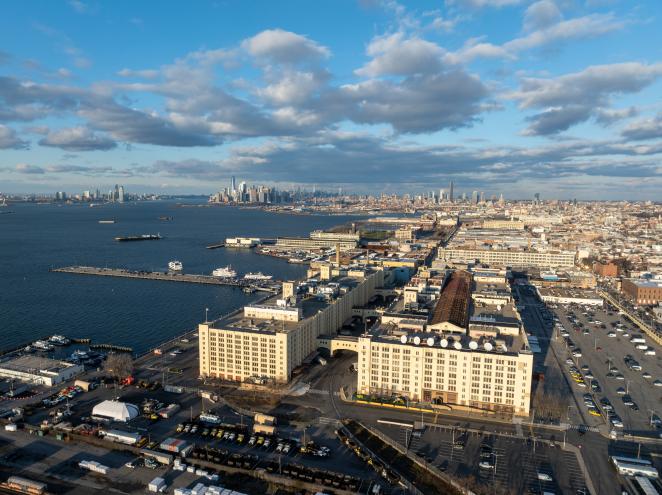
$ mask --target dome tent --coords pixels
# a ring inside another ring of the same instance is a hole
[[[95,405],[92,411],[92,416],[108,419],[115,421],[126,422],[133,419],[139,415],[139,408],[133,404],[109,400],[107,400]]]

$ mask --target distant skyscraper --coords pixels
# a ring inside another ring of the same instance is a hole
[[[540,193],[535,193],[534,196],[534,202],[535,204],[539,204],[540,202]]]
[[[442,202],[445,198],[445,191],[442,187],[439,192],[439,202]]]
[[[231,180],[230,192],[234,192],[236,189],[236,179],[234,175],[233,177],[232,175]]]
[[[117,194],[117,198],[118,202],[123,203],[124,201],[124,190],[123,186],[119,186]]]
[[[484,191],[481,191],[480,194],[480,202],[483,203],[484,203],[485,199],[485,195]]]
[[[478,195],[478,191],[475,190],[472,192],[471,201],[473,204],[477,204],[479,196]]]
[[[449,201],[452,202],[453,202],[454,198],[454,184],[452,180],[450,181],[449,190]]]

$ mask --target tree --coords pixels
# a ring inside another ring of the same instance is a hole
[[[113,377],[119,380],[131,375],[134,365],[132,356],[128,353],[119,353],[115,352],[109,354],[104,364],[104,370]]]

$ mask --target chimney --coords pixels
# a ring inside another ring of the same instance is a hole
[[[339,268],[340,264],[340,244],[338,243],[336,243],[336,248],[335,246],[336,252],[336,264]]]

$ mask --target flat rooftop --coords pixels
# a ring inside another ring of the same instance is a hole
[[[589,289],[569,288],[545,287],[538,287],[538,290],[541,296],[565,298],[588,299],[601,299],[599,295],[594,291]]]
[[[212,328],[234,330],[259,333],[291,332],[299,326],[301,322],[313,316],[334,302],[342,298],[343,294],[339,293],[337,297],[331,299],[321,298],[316,295],[300,295],[298,304],[302,311],[302,319],[296,322],[280,321],[270,319],[246,318],[242,310],[212,324]],[[336,284],[341,288],[345,287],[352,291],[362,280],[346,276],[339,276],[323,283],[318,283],[317,287],[322,288],[331,283]],[[285,309],[277,306],[277,301],[282,298],[282,294],[277,294],[255,306],[264,307],[272,307],[276,309]]]
[[[43,357],[30,355],[24,355],[0,363],[0,369],[5,369],[25,373],[37,373],[40,371],[47,371],[53,373],[58,373],[61,371],[70,367],[70,365],[61,361]]]
[[[428,339],[432,339],[433,348],[444,348],[444,340],[448,350],[455,350],[454,344],[459,343],[461,347],[457,350],[468,352],[487,352],[495,354],[516,354],[523,351],[530,352],[526,336],[521,332],[515,335],[499,335],[495,338],[488,337],[472,338],[468,335],[443,336],[435,332],[407,332],[397,328],[393,325],[382,325],[370,331],[373,341],[377,343],[386,343],[412,347],[429,348]],[[471,341],[476,343],[477,349],[471,349]],[[403,344],[402,339],[403,334],[407,336],[407,341]],[[416,337],[420,338],[420,343],[416,345]]]

